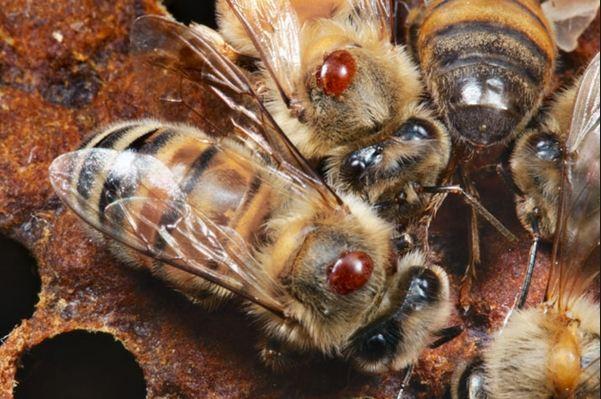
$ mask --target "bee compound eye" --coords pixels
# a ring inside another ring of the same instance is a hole
[[[355,342],[355,354],[364,361],[371,362],[379,362],[388,358],[393,358],[396,351],[401,340],[401,335],[400,328],[392,318],[387,320],[379,322],[376,326],[371,326],[365,331],[358,336]]]
[[[346,181],[353,182],[359,182],[363,177],[366,170],[375,167],[383,161],[383,153],[384,149],[379,145],[375,145],[360,149],[352,153],[343,163],[341,171]]]
[[[349,88],[353,81],[356,74],[357,66],[354,58],[347,50],[340,50],[334,52],[325,58],[324,62],[317,72],[317,86],[322,89],[326,95],[335,97],[341,95]]]
[[[340,295],[348,295],[362,288],[369,280],[373,272],[374,266],[373,262],[369,255],[363,252],[346,252],[328,269],[328,282],[332,291]]]
[[[561,151],[559,143],[552,137],[548,135],[543,136],[538,138],[534,144],[535,153],[537,158],[544,161],[548,161],[553,162],[558,160],[561,156]]]
[[[365,352],[377,358],[381,357],[385,355],[388,349],[388,345],[387,341],[385,337],[381,332],[372,336],[366,340],[365,345],[365,349],[364,347]]]
[[[417,141],[426,140],[432,137],[434,128],[429,122],[419,120],[415,119],[411,119],[402,125],[399,129],[394,135],[403,141]]]

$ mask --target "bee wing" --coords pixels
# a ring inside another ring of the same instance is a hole
[[[101,232],[141,253],[219,285],[283,317],[285,307],[276,299],[282,295],[281,287],[265,273],[253,255],[252,248],[238,233],[228,226],[219,223],[217,218],[207,215],[192,203],[181,188],[181,183],[167,166],[155,157],[130,151],[118,151],[98,148],[81,150],[63,155],[56,159],[50,167],[50,180],[59,198],[86,222]],[[94,187],[78,184],[81,173],[99,174],[105,177],[105,187],[110,186],[110,199],[104,203],[92,200]]]
[[[237,138],[267,158],[282,171],[288,174],[301,189],[308,186],[321,194],[325,206],[340,207],[342,202],[335,192],[328,187],[289,140],[261,103],[246,75],[223,54],[214,47],[214,39],[203,30],[191,28],[160,16],[145,16],[137,19],[132,30],[132,43],[134,50],[147,56],[151,62],[176,73],[199,89],[210,92],[216,100],[228,108],[228,118]],[[265,2],[274,7],[273,2]]]
[[[547,18],[553,22],[555,29],[557,44],[560,49],[567,52],[575,51],[578,46],[578,40],[596,17],[599,7],[599,1],[595,0],[553,0],[544,2],[541,6]]]
[[[547,296],[556,299],[560,308],[567,309],[572,301],[583,295],[599,273],[599,264],[587,261],[591,254],[599,244],[600,240],[600,90],[600,59],[598,53],[582,77],[573,113],[573,118],[565,151],[562,190],[559,207],[558,222],[553,254],[553,266]]]
[[[600,56],[598,52],[583,75],[573,114],[571,129],[566,145],[569,153],[575,153],[583,150],[583,141],[599,126],[600,102],[599,98],[600,66]]]
[[[225,0],[228,4],[246,31],[257,50],[266,68],[276,83],[282,97],[289,107],[295,91],[295,82],[300,81],[301,75],[300,24],[298,16],[290,0],[263,0],[259,1],[241,0]]]

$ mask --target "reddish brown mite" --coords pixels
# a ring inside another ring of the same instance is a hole
[[[372,274],[374,267],[373,262],[369,255],[363,252],[350,252],[343,254],[331,268],[328,273],[328,283],[333,291],[340,295],[348,295],[360,289],[365,286]]]
[[[334,52],[324,59],[324,63],[317,73],[317,85],[323,90],[326,95],[336,97],[342,95],[349,87],[352,83],[356,74],[356,62],[352,55],[347,50],[340,50]]]

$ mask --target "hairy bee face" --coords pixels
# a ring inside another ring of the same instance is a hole
[[[376,206],[379,215],[386,220],[401,223],[412,218],[424,209],[427,199],[423,193],[419,193],[419,187],[436,184],[450,157],[450,139],[444,127],[425,111],[418,108],[409,107],[408,118],[387,127],[386,131],[374,138],[374,143],[358,148],[356,144],[343,147],[334,156],[330,157],[327,169],[329,179],[344,190],[358,194],[367,199]]]
[[[375,184],[384,179],[391,179],[401,173],[416,174],[421,162],[427,157],[426,150],[430,148],[429,144],[441,136],[437,126],[425,119],[412,118],[401,125],[388,140],[356,150],[346,155],[340,168],[341,181],[359,191],[365,189],[367,185]]]
[[[516,139],[511,156],[510,165],[514,181],[520,195],[517,196],[517,213],[522,223],[526,229],[531,231],[532,215],[536,212],[539,225],[540,233],[543,239],[551,240],[555,233],[562,176],[562,162],[564,158],[564,146],[568,136],[572,119],[572,112],[575,105],[577,92],[575,88],[571,88],[559,94],[543,119],[537,127],[526,131]]]
[[[383,300],[379,316],[352,336],[346,351],[347,356],[363,371],[372,373],[377,372],[396,371],[406,367],[416,361],[421,348],[427,345],[432,333],[445,324],[449,313],[448,304],[448,282],[445,272],[436,267],[428,267],[423,264],[423,258],[419,253],[413,252],[400,259],[396,285],[395,294]]]
[[[561,145],[558,134],[547,130],[541,131],[529,131],[516,142],[511,164],[512,173],[517,187],[521,192],[517,199],[517,210],[518,216],[526,228],[530,230],[532,214],[539,214],[540,231],[543,238],[550,239],[554,236],[561,181],[561,162],[563,158]]]
[[[340,353],[352,361],[358,369],[368,373],[375,373],[402,369],[415,362],[424,347],[428,345],[433,334],[445,326],[450,313],[449,296],[449,282],[446,274],[440,267],[427,265],[425,256],[420,250],[404,254],[395,262],[391,261],[390,231],[378,242],[379,236],[373,231],[363,235],[358,227],[365,222],[338,220],[335,227],[327,220],[322,221],[317,228],[304,238],[298,250],[286,251],[292,260],[286,268],[280,273],[282,284],[299,305],[292,307],[295,317],[303,328],[274,326],[274,330],[279,338],[296,348],[303,347],[302,341],[320,347],[324,353]],[[363,214],[365,221],[369,214]]]

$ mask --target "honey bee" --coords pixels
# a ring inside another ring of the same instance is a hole
[[[458,373],[453,390],[455,398],[489,397],[493,399],[514,398],[518,399],[569,398],[600,398],[600,307],[586,295],[600,272],[599,262],[591,258],[600,243],[600,152],[600,61],[598,53],[581,80],[572,114],[572,119],[562,156],[563,167],[551,272],[547,289],[545,302],[537,307],[518,311],[510,319],[502,331],[484,352],[482,358]]]
[[[266,106],[290,139],[307,159],[322,162],[329,183],[343,190],[360,196],[375,206],[386,220],[399,224],[421,213],[432,195],[415,188],[437,185],[449,161],[451,149],[450,139],[445,128],[420,101],[423,89],[418,71],[403,47],[393,45],[391,3],[386,0],[350,0],[328,1],[312,4],[306,2],[282,0],[220,0],[217,5],[222,36],[241,53],[259,58],[265,70],[261,77],[266,90]]]
[[[536,127],[528,129],[521,135],[517,139],[511,148],[508,165],[503,161],[499,166],[499,170],[506,181],[516,194],[516,212],[521,223],[524,227],[533,237],[527,270],[527,278],[519,296],[517,304],[522,307],[526,300],[526,294],[533,274],[539,247],[541,241],[551,242],[555,235],[562,176],[561,166],[563,153],[562,143],[566,143],[569,132],[579,84],[575,84],[569,89],[561,93],[551,105],[548,112]]]
[[[561,181],[562,143],[566,143],[579,84],[574,86],[560,94],[551,106],[549,111],[540,125],[535,128],[526,130],[515,142],[510,157],[510,166],[511,178],[515,185],[518,217],[526,229],[539,235],[546,240],[551,240],[555,233]]]
[[[477,191],[471,180],[473,156],[488,147],[508,143],[524,130],[540,107],[545,96],[551,89],[557,53],[553,30],[537,0],[507,0],[499,1],[477,0],[433,0],[412,9],[409,14],[406,39],[420,67],[429,93],[455,142],[462,183],[469,194],[476,196]],[[476,267],[480,262],[479,226],[477,214],[472,210],[470,225],[471,251],[462,291],[462,303],[466,305],[469,288]]]
[[[323,182],[284,134],[258,97],[246,74],[213,45],[213,36],[158,16],[145,16],[137,20],[132,31],[132,47],[152,62],[176,73],[186,84],[211,96],[214,104],[226,107],[230,132],[220,137],[209,135],[198,128],[150,120],[130,121],[114,125],[93,136],[81,150],[58,157],[50,167],[51,182],[61,200],[89,225],[109,237],[108,244],[119,259],[146,268],[196,302],[214,304],[214,296],[223,300],[238,294],[261,327],[265,336],[260,355],[266,364],[276,369],[290,365],[290,360],[307,353],[346,358],[364,372],[374,373],[405,368],[414,363],[425,346],[446,322],[450,312],[448,277],[442,268],[429,264],[419,249],[397,258],[391,244],[393,226],[376,215],[373,209],[352,194],[338,192]]]

